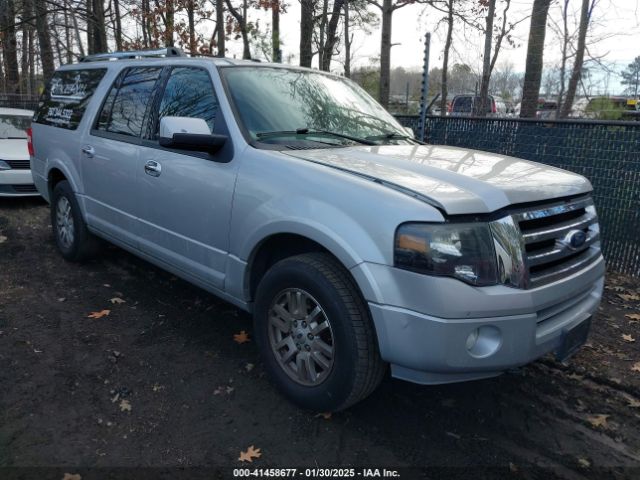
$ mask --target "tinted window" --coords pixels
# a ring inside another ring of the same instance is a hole
[[[31,117],[11,115],[0,115],[0,139],[26,139],[27,135],[26,130],[31,126]]]
[[[453,109],[454,112],[472,112],[472,97],[457,97],[454,102]]]
[[[162,69],[158,67],[140,67],[125,70],[114,84],[106,99],[99,117],[97,128],[104,131],[138,137],[141,133],[146,110],[153,95],[157,80]]]
[[[87,69],[83,70],[69,70],[56,72],[49,83],[40,101],[34,120],[35,122],[73,130],[77,128],[82,118],[86,108],[95,90],[106,73],[106,69]]]
[[[213,133],[216,114],[218,109],[218,102],[209,75],[205,70],[197,68],[179,67],[173,69],[167,82],[159,110],[159,118],[156,133],[159,133],[159,121],[162,117],[169,116],[200,118],[206,121]]]

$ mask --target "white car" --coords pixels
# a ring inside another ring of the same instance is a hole
[[[6,108],[0,108],[0,197],[13,196],[35,196],[39,195],[34,184],[30,168],[30,157],[28,147],[28,130],[30,129],[33,112],[29,110]]]

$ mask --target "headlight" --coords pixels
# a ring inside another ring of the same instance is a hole
[[[437,224],[414,223],[405,223],[396,230],[394,260],[396,267],[424,274],[453,277],[473,285],[479,286],[497,284],[496,258],[489,226],[485,223]]]

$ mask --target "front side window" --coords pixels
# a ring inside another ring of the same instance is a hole
[[[200,68],[184,67],[177,67],[172,70],[166,85],[159,110],[159,118],[156,130],[157,135],[159,131],[159,120],[165,116],[200,118],[206,121],[211,131],[214,131],[215,120],[218,109],[218,102],[208,72]]]
[[[278,132],[295,134],[301,131],[307,140],[315,131],[318,135],[328,131],[360,139],[392,143],[391,138],[403,138],[408,134],[391,115],[362,89],[348,79],[315,71],[269,67],[247,67],[242,66],[220,68],[236,110],[239,121],[254,141],[270,138]],[[321,138],[323,142],[346,143],[337,136]]]
[[[156,84],[162,69],[158,67],[137,67],[125,70],[114,84],[106,99],[98,119],[97,129],[102,131],[136,137],[141,135],[146,110],[155,92]]]
[[[31,117],[12,115],[0,115],[0,139],[26,139],[27,135],[26,130],[31,126]]]

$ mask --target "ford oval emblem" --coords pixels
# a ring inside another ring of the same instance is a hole
[[[562,242],[568,247],[573,250],[578,249],[584,245],[587,239],[587,236],[585,232],[581,230],[572,230],[567,233]]]

